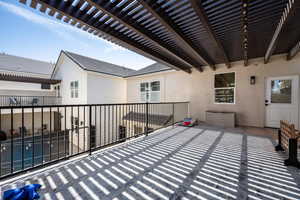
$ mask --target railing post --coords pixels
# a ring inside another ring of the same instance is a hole
[[[93,154],[92,153],[92,142],[91,144],[92,140],[92,107],[90,104],[89,109],[89,155]]]
[[[174,118],[175,110],[175,103],[172,103],[172,124],[174,128],[175,120],[175,116]]]
[[[297,138],[289,138],[289,153],[288,151],[289,156],[288,159],[285,160],[284,163],[286,166],[293,166],[299,168],[300,168],[300,162],[298,160],[297,155],[298,157],[297,152]]]
[[[149,104],[150,103],[146,102],[146,136],[148,136],[148,131],[149,129],[148,125],[149,127]]]
[[[278,144],[275,148],[275,151],[284,151],[283,146],[282,148],[281,135],[281,129],[278,129]]]

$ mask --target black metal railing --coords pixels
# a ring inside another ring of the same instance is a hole
[[[0,179],[35,168],[51,164],[80,154],[87,153],[92,154],[93,151],[143,135],[147,135],[151,132],[158,129],[172,125],[188,116],[188,102],[172,102],[168,103],[139,103],[117,104],[67,105],[48,105],[26,106],[14,106],[0,107]]]
[[[0,106],[30,106],[49,105],[56,105],[61,104],[61,97],[53,96],[26,96],[8,95],[0,95]]]

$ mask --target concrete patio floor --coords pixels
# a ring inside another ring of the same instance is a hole
[[[274,131],[267,129],[244,128],[228,129],[223,129],[205,126],[193,128],[177,127],[160,130],[153,134],[100,152],[96,152],[92,155],[73,160],[60,163],[54,167],[35,172],[13,181],[9,180],[1,184],[1,192],[30,183],[38,183],[42,185],[40,192],[42,199],[81,199],[86,200],[111,199],[195,199],[300,199],[300,170],[292,167],[287,167],[282,164],[286,154],[274,152]]]

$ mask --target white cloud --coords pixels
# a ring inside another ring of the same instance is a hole
[[[110,42],[100,38],[99,37],[75,27],[74,27],[69,24],[64,23],[47,18],[33,12],[28,9],[23,8],[9,3],[0,1],[0,5],[8,11],[29,21],[40,25],[52,32],[53,32],[61,37],[66,40],[73,41],[75,41],[81,45],[88,47],[87,43],[82,42],[75,37],[74,38],[74,33],[88,38],[91,40],[98,40],[100,39],[108,45],[108,47],[105,47],[105,52],[120,51],[126,50],[124,48],[114,44]]]

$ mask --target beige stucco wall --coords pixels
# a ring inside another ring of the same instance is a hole
[[[126,92],[127,90],[126,85],[126,81],[124,78],[108,75],[97,73],[91,72],[87,72],[87,103],[90,104],[101,104],[122,103],[126,103]]]
[[[287,61],[285,55],[272,56],[271,61],[267,64],[264,63],[262,58],[251,60],[250,59],[249,66],[245,67],[242,61],[233,63],[231,68],[229,69],[224,65],[218,65],[216,71],[212,71],[210,68],[204,68],[204,72],[200,72],[194,69],[192,74],[175,71],[136,77],[127,78],[127,98],[128,102],[140,102],[140,93],[139,91],[140,83],[144,81],[161,80],[161,102],[172,101],[190,101],[190,106],[189,110],[192,117],[197,118],[202,121],[205,121],[205,110],[227,111],[236,112],[237,114],[237,124],[242,125],[249,126],[264,127],[265,123],[265,79],[268,77],[272,77],[294,75],[300,75],[300,54],[291,61]],[[235,72],[236,74],[236,100],[235,104],[214,104],[214,73]],[[256,85],[250,85],[250,76],[256,76]]]
[[[141,102],[140,87],[140,83],[145,82],[160,81],[160,91],[161,89],[160,100],[162,102],[170,102],[189,101],[190,95],[191,75],[184,72],[178,71],[167,71],[163,72],[140,76],[127,78],[127,102],[132,103],[136,103]]]
[[[192,117],[198,118],[204,121],[205,119],[205,110],[230,111],[237,112],[237,124],[240,125],[264,127],[265,123],[265,81],[267,77],[272,77],[294,75],[300,75],[300,55],[290,61],[287,61],[285,56],[281,55],[278,56],[273,56],[271,60],[268,64],[264,64],[262,59],[250,60],[249,66],[245,67],[242,62],[232,63],[232,68],[228,69],[223,65],[217,66],[217,70],[213,71],[207,68],[201,73],[197,71],[193,71],[191,78],[191,85],[190,108]],[[214,104],[214,74],[224,72],[236,72],[236,103],[232,105],[220,104]],[[256,85],[250,85],[250,76],[256,76]]]

